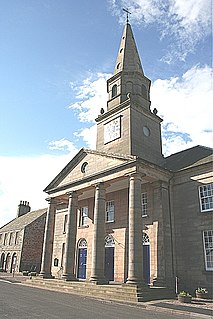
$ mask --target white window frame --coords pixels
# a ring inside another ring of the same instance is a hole
[[[114,200],[110,200],[112,201],[107,201],[106,204],[106,210],[105,219],[106,223],[110,223],[114,222],[115,218],[114,220],[115,216],[115,207]]]
[[[142,194],[141,192],[141,197],[142,213],[142,217],[148,216],[148,199],[147,192],[143,192]]]
[[[85,207],[81,207],[80,210],[80,219],[79,224],[80,228],[82,226],[87,226],[88,224],[88,206],[83,206]]]
[[[208,271],[213,271],[213,230],[209,230],[207,231],[203,231],[203,241],[204,251],[205,265],[205,269]]]
[[[199,187],[199,192],[200,206],[201,212],[213,211],[213,183],[209,183],[211,184],[207,184],[200,186]]]

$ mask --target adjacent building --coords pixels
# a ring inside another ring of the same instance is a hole
[[[33,271],[40,272],[42,251],[44,235],[44,231],[46,216],[47,209],[41,209],[34,211],[30,211],[29,202],[21,201],[18,207],[17,217],[4,226],[0,228],[0,271],[8,272],[12,273],[14,271],[18,272],[25,271]]]

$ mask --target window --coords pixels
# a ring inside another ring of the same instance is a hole
[[[82,207],[80,210],[80,221],[79,226],[84,226],[88,224],[88,207]]]
[[[148,213],[147,208],[147,193],[145,192],[141,194],[142,198],[141,196],[142,210],[142,216],[147,216],[147,211]]]
[[[61,257],[61,268],[63,268],[64,259],[65,249],[65,243],[62,244]]]
[[[114,222],[114,201],[107,201],[106,204],[106,222]]]
[[[213,183],[205,185],[199,187],[200,202],[201,210],[202,212],[207,211],[213,210]]]
[[[117,85],[115,85],[117,84],[113,85],[112,90],[112,98],[116,96],[117,94]]]
[[[15,235],[15,245],[19,244],[18,243],[18,234],[20,233],[16,232]]]
[[[6,245],[7,239],[7,233],[5,233],[4,238],[3,246],[4,245]]]
[[[213,270],[213,230],[208,230],[210,231],[204,231],[203,234],[204,250],[205,260],[205,264],[206,270]]]
[[[9,240],[9,245],[13,245],[12,244],[13,233],[10,233]]]
[[[63,233],[66,233],[67,223],[68,217],[67,213],[64,217],[64,222],[63,229]]]
[[[113,236],[109,234],[109,236],[108,234],[105,238],[105,247],[115,247],[115,242]]]

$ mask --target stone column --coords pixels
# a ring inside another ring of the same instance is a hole
[[[76,242],[77,220],[77,219],[78,197],[75,191],[68,193],[69,197],[68,215],[67,226],[66,240],[65,249],[65,256],[63,273],[62,278],[68,281],[69,280],[76,280],[76,277],[74,273],[75,265],[75,260]]]
[[[54,239],[55,219],[55,207],[56,203],[53,198],[49,198],[47,199],[48,203],[48,208],[46,220],[45,230],[43,247],[42,260],[41,267],[40,276],[44,278],[52,278],[51,269],[52,263],[53,243]]]
[[[129,239],[128,262],[128,273],[127,284],[142,285],[143,283],[143,256],[142,235],[142,229],[143,231],[142,222],[142,216],[141,193],[141,174],[135,173],[130,175],[129,194]]]
[[[105,209],[106,211],[105,204],[105,190],[104,183],[100,183],[96,185],[95,196],[94,219],[93,241],[92,250],[92,265],[90,281],[96,284],[102,284],[107,282],[104,276],[105,258]]]

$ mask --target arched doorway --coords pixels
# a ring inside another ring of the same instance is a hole
[[[17,256],[15,252],[12,256],[11,265],[10,270],[11,274],[14,270],[15,271]]]
[[[114,239],[112,235],[107,235],[105,238],[105,278],[109,281],[114,281],[114,250],[115,244]]]
[[[143,233],[143,274],[144,280],[146,284],[150,284],[150,243],[149,236],[145,233]]]
[[[5,260],[5,253],[2,253],[0,261],[0,270],[1,268],[4,272],[5,269],[4,268],[5,264],[4,266]]]
[[[82,279],[86,279],[86,272],[87,254],[87,243],[86,239],[80,239],[78,245],[78,265],[77,278]]]

